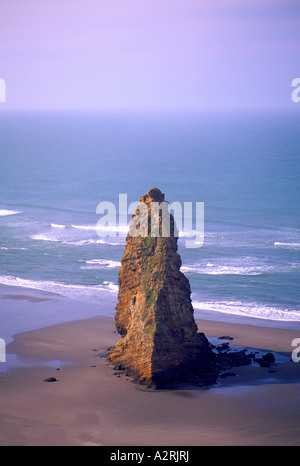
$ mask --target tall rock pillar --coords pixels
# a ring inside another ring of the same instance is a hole
[[[115,346],[109,350],[108,363],[116,369],[123,370],[141,384],[154,388],[164,388],[179,383],[211,383],[215,381],[218,373],[215,357],[204,334],[197,331],[191,299],[191,291],[189,281],[180,270],[181,259],[177,251],[178,236],[174,218],[169,212],[164,196],[158,188],[151,188],[140,200],[139,205],[132,218],[119,273],[119,291],[115,317],[116,328],[121,337]]]

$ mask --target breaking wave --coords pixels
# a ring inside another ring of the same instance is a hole
[[[99,269],[112,268],[116,268],[121,266],[121,263],[117,261],[105,259],[94,259],[85,261],[86,265],[82,266],[79,268],[85,270],[88,269]]]
[[[2,216],[6,216],[18,214],[23,213],[20,211],[16,211],[4,209],[1,209],[0,212],[0,217]]]
[[[196,301],[192,303],[195,310],[195,317],[201,318],[201,314],[199,311],[203,310],[247,317],[277,321],[292,322],[300,322],[300,312],[296,310],[292,310],[287,308],[278,308],[252,302],[247,303],[240,301],[214,301],[202,302]]]
[[[0,278],[0,284],[21,287],[54,293],[67,297],[75,299],[94,299],[99,300],[101,292],[105,291],[114,293],[117,292],[118,288],[113,282],[107,282],[105,281],[98,285],[89,285],[67,284],[59,282],[40,280],[35,280],[25,279],[18,277],[6,275],[2,275]]]
[[[36,234],[31,236],[31,239],[41,241],[53,242],[57,242],[66,245],[71,245],[80,246],[84,245],[101,244],[106,245],[119,246],[120,242],[115,241],[117,242],[110,241],[103,239],[80,239],[76,240],[72,239],[68,240],[63,238],[47,234]]]
[[[274,242],[274,245],[278,247],[281,247],[295,249],[299,249],[300,247],[300,243],[292,242],[285,242],[287,243],[281,242]]]
[[[244,266],[224,265],[220,265],[209,263],[202,266],[182,266],[180,270],[184,273],[206,274],[211,275],[260,275],[263,273],[268,272],[273,270],[273,267],[269,266]]]
[[[97,225],[78,225],[68,224],[66,225],[51,223],[51,227],[53,228],[62,229],[69,229],[86,230],[101,231],[109,233],[110,232],[117,232],[126,234],[128,231],[129,227],[127,226],[100,226],[96,224]]]

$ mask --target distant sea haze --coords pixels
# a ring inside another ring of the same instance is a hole
[[[201,248],[187,249],[182,234],[178,242],[182,263],[182,271],[189,278],[196,318],[204,312],[212,317],[219,316],[240,320],[250,318],[267,322],[300,323],[299,287],[300,279],[299,157],[300,135],[294,115],[244,113],[227,115],[185,114],[181,115],[85,114],[50,114],[13,114],[0,116],[1,129],[0,138],[2,154],[0,180],[0,283],[54,292],[81,300],[96,301],[112,293],[117,298],[119,269],[125,242],[117,227],[114,235],[98,236],[96,207],[101,200],[117,204],[120,193],[127,193],[129,202],[136,201],[153,186],[159,187],[168,202],[205,202],[204,243]]]

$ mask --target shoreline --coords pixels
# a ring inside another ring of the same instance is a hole
[[[12,366],[0,373],[0,445],[106,445],[110,446],[187,445],[300,445],[300,365],[289,360],[292,350],[291,340],[300,336],[300,332],[296,330],[196,319],[199,330],[208,337],[231,336],[234,345],[281,353],[289,357],[271,368],[248,366],[233,368],[237,376],[220,379],[218,385],[205,389],[187,386],[173,390],[148,391],[130,382],[130,379],[113,371],[99,355],[119,339],[115,329],[113,316],[104,314],[112,303],[106,301],[98,302],[98,315],[58,323],[17,333],[7,347],[7,362],[13,354]],[[68,299],[47,300],[49,295],[29,293],[35,299],[27,301],[29,294],[22,289],[14,303],[25,303],[42,311],[41,307],[47,304],[56,312],[60,309],[62,314],[67,304],[74,304]],[[50,384],[43,381],[52,376],[58,380]],[[84,303],[80,301],[79,306],[84,307]]]
[[[67,297],[57,293],[31,288],[9,285],[0,284],[1,319],[0,338],[2,338],[8,343],[13,340],[15,334],[58,324],[91,317],[112,315],[114,311],[114,295],[109,291],[103,291],[102,296],[106,299],[98,302],[86,301]]]
[[[3,304],[1,319],[2,321],[0,338],[2,338],[8,343],[12,340],[15,334],[61,323],[92,317],[100,315],[109,316],[114,319],[115,306],[117,302],[117,294],[108,290],[101,290],[99,301],[86,300],[77,298],[72,298],[55,292],[12,285],[0,284],[0,300]],[[293,330],[300,330],[300,322],[296,321],[291,321],[269,320],[261,318],[249,317],[204,309],[204,310],[194,309],[194,319],[218,323],[256,327]],[[43,303],[43,308],[41,312],[39,304]],[[65,304],[61,313],[62,304]]]

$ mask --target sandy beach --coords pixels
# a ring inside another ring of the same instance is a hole
[[[16,334],[7,347],[7,361],[12,360],[12,366],[1,363],[0,384],[0,446],[24,446],[55,445],[70,446],[138,446],[251,445],[300,445],[300,364],[290,361],[292,339],[300,336],[300,330],[284,329],[201,320],[197,320],[198,328],[209,337],[231,336],[233,345],[256,348],[279,353],[286,357],[271,368],[248,366],[233,369],[238,375],[221,379],[219,384],[208,389],[186,387],[176,390],[148,391],[132,383],[127,377],[118,375],[109,367],[101,354],[118,340],[112,317],[101,315],[93,317],[61,323]],[[24,290],[14,294],[16,302],[31,294]],[[63,308],[67,302],[56,297],[56,304],[59,300]],[[49,377],[54,377],[56,382],[44,382]],[[44,303],[38,299],[33,302],[37,306]]]

